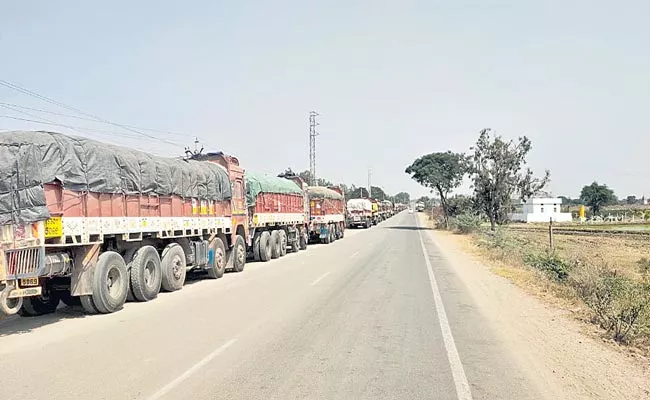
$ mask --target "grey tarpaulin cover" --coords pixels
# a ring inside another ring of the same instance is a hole
[[[325,187],[319,186],[309,186],[307,190],[310,199],[325,199],[342,200],[343,196],[339,193],[334,190]]]
[[[224,169],[214,163],[153,156],[144,152],[99,142],[90,139],[40,131],[13,131],[0,133],[0,226],[11,223],[24,224],[46,219],[50,216],[46,206],[43,184],[59,180],[65,189],[83,192],[172,195],[218,201],[231,199],[231,189],[229,177]]]

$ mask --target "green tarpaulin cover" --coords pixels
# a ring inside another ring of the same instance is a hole
[[[297,184],[290,180],[266,174],[245,170],[246,194],[248,206],[253,206],[255,203],[255,199],[259,193],[291,194],[302,194],[302,191]]]

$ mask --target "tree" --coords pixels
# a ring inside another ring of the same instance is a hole
[[[590,209],[591,213],[595,215],[599,214],[602,207],[611,204],[616,203],[617,199],[613,191],[605,184],[601,185],[595,181],[591,184],[583,187],[581,191],[580,198]]]
[[[396,203],[408,204],[410,201],[410,197],[409,193],[403,192],[398,192],[394,197],[395,204]]]
[[[452,217],[456,217],[462,214],[472,214],[476,215],[478,210],[476,208],[475,202],[473,197],[462,195],[456,195],[448,198],[447,200],[449,216]]]
[[[490,221],[492,231],[496,229],[496,225],[506,223],[511,206],[511,201],[514,196],[524,200],[539,192],[549,181],[550,173],[547,169],[543,178],[535,178],[532,171],[528,168],[524,169],[526,162],[526,157],[531,148],[531,141],[524,136],[515,141],[504,141],[498,134],[492,137],[490,129],[483,129],[476,144],[472,149],[474,153],[471,158],[470,169],[473,180],[475,201]]]
[[[300,172],[298,175],[301,179],[309,185],[313,184],[312,183],[311,176],[311,172],[308,170],[307,170]],[[315,184],[315,186],[323,186],[328,187],[333,186],[335,185],[331,182],[323,178],[317,178]],[[290,171],[290,169],[287,170]]]
[[[466,171],[466,157],[462,154],[455,153],[448,151],[446,152],[438,152],[425,155],[415,160],[405,171],[413,180],[426,187],[436,191],[440,197],[445,225],[449,226],[449,217],[447,199],[450,192],[461,184]]]
[[[626,202],[629,205],[633,205],[637,203],[637,199],[636,196],[632,195],[628,196],[627,195]]]
[[[311,184],[311,172],[308,170],[304,170],[306,171],[303,171],[298,174],[301,179],[308,184]]]

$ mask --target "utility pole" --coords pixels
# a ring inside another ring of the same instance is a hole
[[[311,111],[309,114],[309,146],[310,176],[310,185],[315,186],[317,182],[316,177],[316,137],[318,134],[315,127],[319,125],[316,121],[316,118],[319,114],[315,111]]]
[[[372,171],[371,168],[368,168],[368,197],[372,198],[371,185],[371,175]]]

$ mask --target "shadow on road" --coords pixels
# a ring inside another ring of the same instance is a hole
[[[404,230],[410,230],[414,231],[425,230],[430,230],[432,229],[427,227],[409,226],[390,226],[383,228],[385,229]]]
[[[62,320],[71,319],[84,318],[90,315],[85,314],[81,306],[66,306],[58,309],[55,313],[32,317],[21,317],[17,315],[8,317],[0,322],[0,338],[17,334],[27,333],[43,326],[56,323]]]

